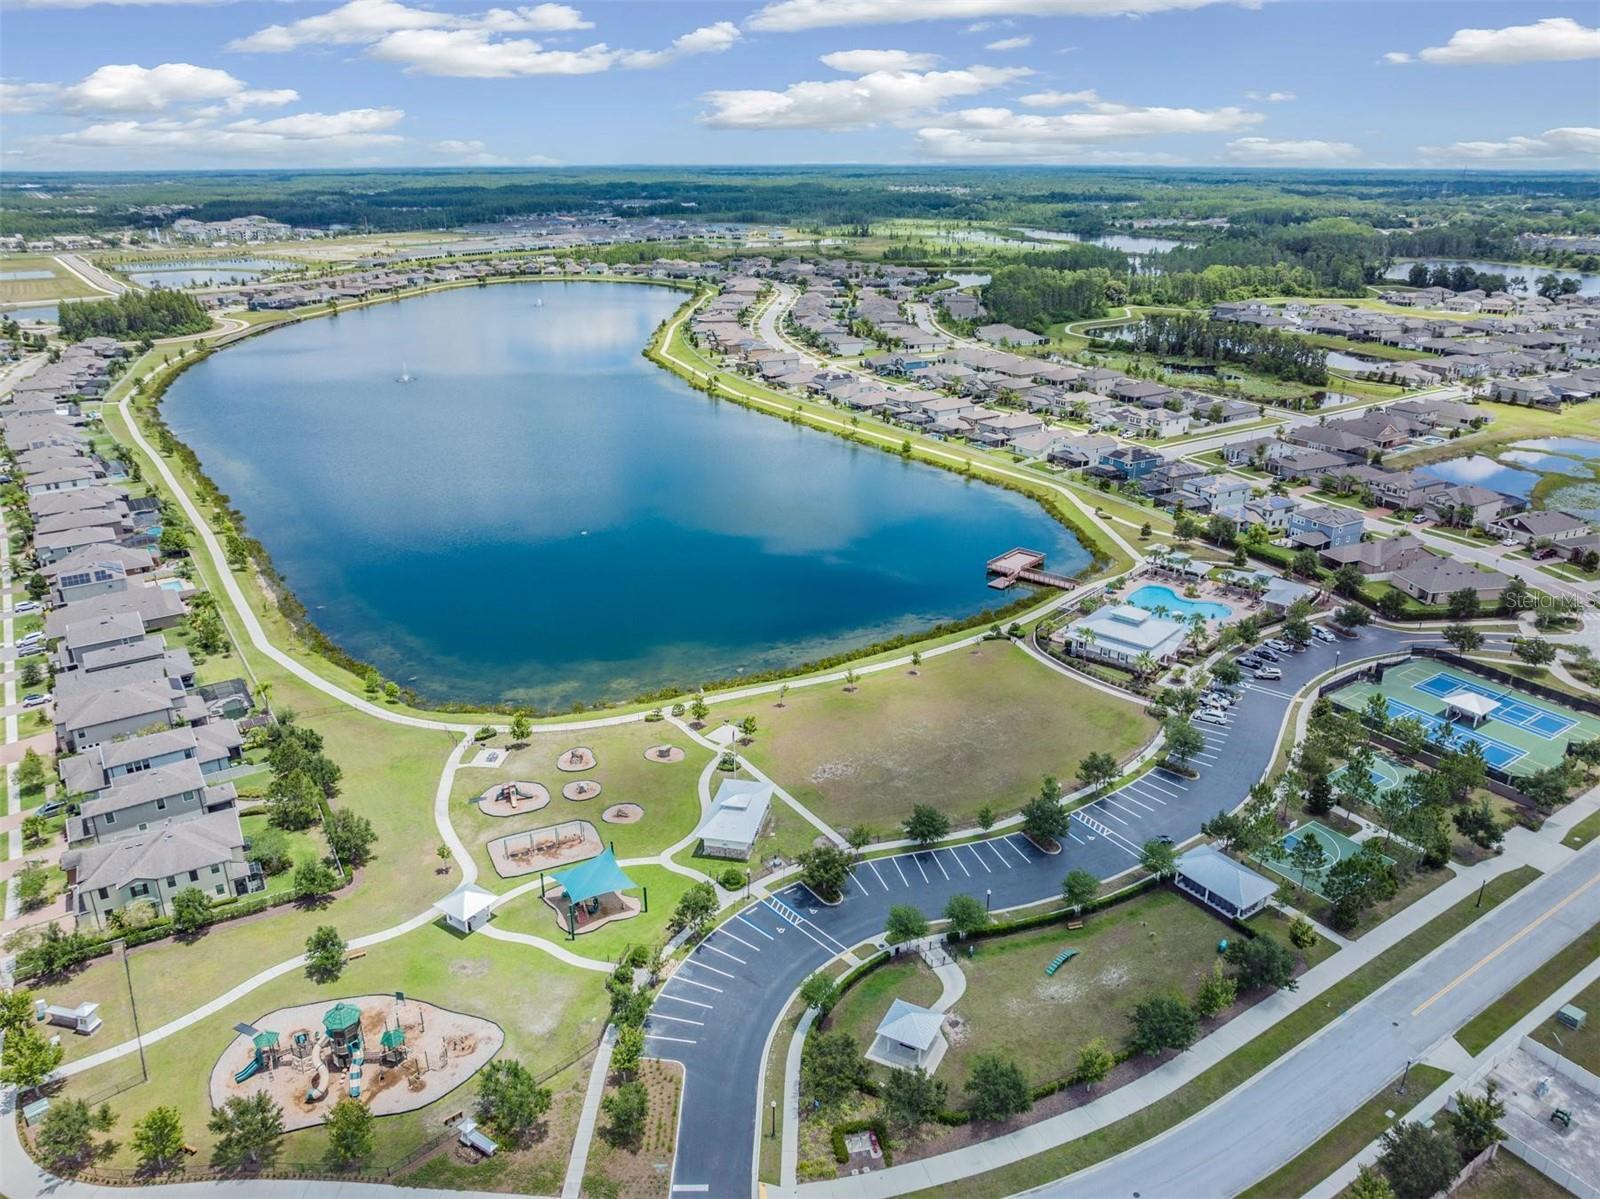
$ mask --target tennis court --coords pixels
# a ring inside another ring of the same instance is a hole
[[[1410,777],[1417,773],[1414,768],[1382,753],[1375,753],[1370,777],[1378,794],[1384,794],[1402,787]],[[1348,764],[1338,768],[1328,777],[1337,792],[1339,781],[1351,768]]]
[[[1257,856],[1257,861],[1269,870],[1296,885],[1301,884],[1300,871],[1291,864],[1291,855],[1301,840],[1310,839],[1319,843],[1323,851],[1323,865],[1321,869],[1307,872],[1304,882],[1305,887],[1323,899],[1328,898],[1322,888],[1328,871],[1341,861],[1355,856],[1362,848],[1361,844],[1339,832],[1316,821],[1310,821],[1286,833],[1273,845]]]
[[[1543,697],[1536,699],[1500,682],[1456,666],[1447,670],[1438,660],[1417,657],[1386,669],[1379,683],[1363,677],[1331,693],[1329,698],[1342,707],[1361,713],[1374,693],[1383,695],[1390,719],[1415,718],[1430,738],[1458,749],[1476,742],[1489,766],[1513,775],[1527,775],[1558,765],[1564,758],[1568,744],[1600,737],[1600,718]],[[1466,720],[1448,721],[1446,697],[1464,691],[1491,701],[1494,706],[1477,729]]]
[[[1511,692],[1496,688],[1488,682],[1468,679],[1448,672],[1441,672],[1413,685],[1415,689],[1439,698],[1463,691],[1479,695],[1498,703],[1490,718],[1523,728],[1541,737],[1551,740],[1568,732],[1578,724],[1576,720],[1515,697]]]

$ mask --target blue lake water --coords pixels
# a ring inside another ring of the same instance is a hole
[[[218,286],[237,281],[247,282],[259,279],[265,274],[286,269],[293,265],[280,260],[242,257],[226,259],[197,259],[186,261],[157,262],[124,268],[124,272],[131,281],[142,287],[179,288],[193,286]]]
[[[0,313],[0,320],[11,320],[22,324],[31,323],[55,323],[59,318],[59,309],[57,304],[50,304],[8,309]]]
[[[1502,461],[1544,473],[1553,473],[1584,477],[1592,474],[1589,464],[1577,459],[1555,454],[1521,450],[1503,451],[1499,456]]]
[[[1515,448],[1542,451],[1549,453],[1589,459],[1600,459],[1600,440],[1577,437],[1549,437],[1514,442]]]
[[[1458,259],[1443,260],[1429,259],[1424,261],[1429,268],[1465,266],[1479,273],[1502,274],[1514,288],[1520,279],[1526,286],[1526,294],[1534,294],[1537,279],[1546,274],[1555,274],[1558,278],[1578,280],[1578,295],[1600,295],[1600,273],[1582,272],[1558,268]],[[1405,280],[1413,263],[1419,260],[1401,259],[1393,263],[1383,278],[1398,281]]]
[[[1470,455],[1431,463],[1424,468],[1427,472],[1456,484],[1472,484],[1524,499],[1530,496],[1540,477],[1537,472],[1507,466],[1486,455]]]
[[[164,414],[238,508],[318,624],[347,650],[431,698],[504,700],[549,708],[791,665],[993,606],[1002,599],[986,587],[984,561],[1018,544],[1047,552],[1049,569],[1074,573],[1090,560],[1076,539],[1027,498],[705,397],[640,356],[651,331],[685,299],[682,292],[636,285],[534,283],[452,291],[300,323],[238,344],[188,369],[167,392]]]

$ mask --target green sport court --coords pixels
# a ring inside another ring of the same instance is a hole
[[[1567,743],[1600,737],[1600,719],[1552,701],[1519,693],[1497,682],[1427,658],[1414,658],[1385,670],[1380,683],[1362,679],[1332,693],[1331,698],[1342,707],[1363,712],[1372,693],[1383,695],[1391,719],[1412,718],[1421,723],[1432,740],[1442,739],[1458,748],[1475,741],[1489,765],[1510,774],[1531,774],[1557,765],[1564,759]],[[1447,718],[1446,697],[1461,692],[1487,700],[1491,709],[1476,728],[1464,720]]]
[[[1370,776],[1378,794],[1385,794],[1403,786],[1409,778],[1417,773],[1416,769],[1380,752],[1374,754],[1374,761]],[[1340,779],[1351,769],[1348,764],[1338,768],[1328,778],[1337,793]]]
[[[1309,821],[1284,834],[1275,844],[1256,856],[1256,860],[1270,871],[1297,886],[1301,883],[1299,871],[1291,865],[1290,856],[1301,840],[1309,838],[1321,843],[1324,857],[1322,869],[1307,873],[1304,886],[1322,899],[1328,898],[1323,890],[1323,884],[1328,870],[1344,859],[1354,857],[1362,848],[1361,844],[1349,837],[1316,821]]]

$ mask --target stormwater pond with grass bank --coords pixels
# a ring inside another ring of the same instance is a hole
[[[344,649],[432,701],[527,703],[545,710],[791,667],[997,606],[1015,597],[987,588],[984,562],[1017,544],[1045,551],[1049,570],[1073,574],[1091,561],[1077,538],[1029,498],[708,397],[641,356],[653,330],[685,300],[678,290],[616,283],[530,283],[449,291],[303,322],[243,341],[196,364],[174,380],[163,401],[164,417],[238,509],[319,627]]]

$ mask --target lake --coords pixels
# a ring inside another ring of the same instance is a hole
[[[979,611],[1008,599],[986,588],[985,560],[1019,544],[1047,552],[1051,569],[1073,574],[1091,559],[1074,537],[1027,498],[706,397],[640,356],[651,333],[685,298],[682,292],[638,284],[537,282],[448,291],[299,323],[237,344],[189,368],[169,388],[162,411],[245,517],[316,622],[346,650],[431,699],[523,702],[546,708],[790,666]]]
[[[194,259],[123,266],[121,270],[132,282],[142,287],[180,288],[194,286],[216,286],[257,280],[267,273],[291,269],[295,264],[273,259],[239,257],[224,259]]]
[[[1553,274],[1560,278],[1576,279],[1579,283],[1579,295],[1600,295],[1600,273],[1589,273],[1548,267],[1469,260],[1423,260],[1429,268],[1465,266],[1477,272],[1505,275],[1509,284],[1515,285],[1520,277],[1526,281],[1528,294],[1533,294],[1536,280],[1546,274]],[[1418,260],[1402,259],[1395,262],[1384,275],[1385,280],[1404,281],[1411,266]]]

